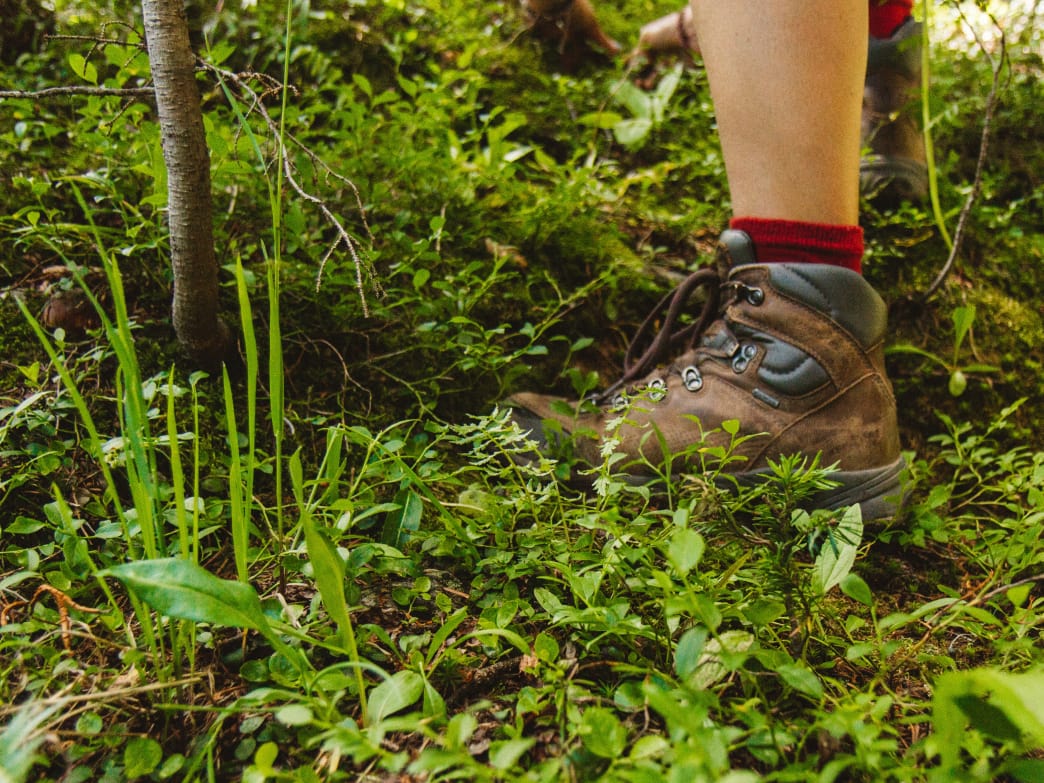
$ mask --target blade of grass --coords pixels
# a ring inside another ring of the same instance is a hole
[[[222,374],[226,424],[230,459],[229,468],[229,478],[230,522],[233,544],[233,551],[237,575],[240,582],[247,583],[249,579],[247,560],[249,541],[248,506],[250,499],[244,497],[244,488],[243,467],[238,439],[239,435],[236,420],[232,389],[227,367],[223,367]]]

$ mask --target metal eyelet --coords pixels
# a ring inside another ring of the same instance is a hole
[[[740,345],[732,360],[732,368],[734,372],[738,374],[744,372],[747,368],[752,360],[756,357],[758,350],[755,344],[749,343],[745,343]]]
[[[699,391],[703,385],[703,380],[702,375],[696,366],[691,365],[684,368],[682,372],[682,378],[683,384],[688,391],[693,392]]]
[[[765,295],[763,290],[758,287],[748,287],[746,290],[746,298],[749,303],[755,306],[759,306],[765,301]]]
[[[666,396],[667,392],[666,382],[660,377],[649,382],[646,387],[646,393],[652,402],[658,402]]]
[[[623,394],[617,394],[610,400],[609,407],[614,412],[622,411],[628,405]]]

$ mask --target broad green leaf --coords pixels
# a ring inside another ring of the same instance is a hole
[[[274,765],[278,756],[278,745],[274,742],[265,742],[258,747],[255,753],[254,760],[255,765],[264,773],[269,774],[274,773]]]
[[[610,130],[625,118],[617,112],[599,111],[583,115],[576,120],[578,124],[605,130]]]
[[[403,489],[398,492],[395,497],[396,508],[387,514],[382,529],[382,543],[402,549],[403,544],[409,540],[411,534],[419,529],[423,508],[423,503],[419,494],[411,489]]]
[[[760,598],[755,600],[748,606],[743,608],[742,613],[753,625],[760,627],[766,626],[783,615],[786,611],[786,606],[781,600],[770,598]]]
[[[527,738],[525,739],[515,739],[491,743],[489,751],[489,764],[498,770],[507,770],[514,766],[518,761],[535,743],[535,739]]]
[[[348,637],[354,633],[345,590],[345,571],[344,564],[336,548],[323,532],[318,530],[310,513],[301,508],[301,518],[309,559],[322,602],[331,618],[337,625],[341,636],[343,649],[349,653],[353,648],[352,640]]]
[[[76,723],[76,732],[87,736],[99,734],[104,727],[103,719],[95,712],[91,711],[84,714],[79,717]]]
[[[678,575],[684,577],[701,561],[705,548],[705,541],[701,534],[692,528],[678,528],[673,532],[667,552],[667,556]]]
[[[634,146],[647,137],[652,128],[652,120],[645,118],[637,118],[635,119],[624,120],[613,126],[613,132],[618,142],[626,147]]]
[[[220,579],[193,562],[175,558],[165,558],[132,562],[112,567],[100,573],[115,577],[144,602],[162,614],[174,618],[267,632],[269,627],[256,592],[250,585],[238,581]]]
[[[373,94],[373,89],[368,79],[360,73],[353,73],[352,78],[354,83],[368,98],[372,98]]]
[[[560,647],[557,641],[551,636],[544,632],[540,632],[537,636],[533,645],[534,653],[537,658],[545,662],[554,664],[558,662],[560,651]]]
[[[368,697],[367,710],[367,724],[371,725],[416,703],[423,693],[424,681],[417,673],[410,670],[402,670],[389,677],[371,690]]]
[[[97,84],[98,75],[96,67],[85,59],[83,55],[75,52],[69,55],[68,60],[70,66],[73,71],[78,77],[91,84]]]
[[[854,562],[862,536],[863,526],[860,507],[855,505],[846,509],[841,519],[823,545],[816,559],[813,585],[819,595],[824,595],[841,581],[849,573]]]
[[[675,671],[680,678],[686,678],[695,671],[700,662],[708,634],[706,627],[699,626],[685,631],[678,642],[675,653]]]
[[[653,734],[649,734],[641,737],[635,741],[629,754],[630,758],[636,760],[652,758],[663,755],[669,751],[671,747],[670,741],[661,736]]]
[[[975,317],[976,309],[974,305],[969,305],[955,308],[952,314],[952,318],[954,326],[954,361],[956,362],[957,355],[971,327]]]
[[[425,718],[443,719],[446,714],[446,704],[444,699],[441,695],[429,681],[425,679],[423,685],[422,711]]]
[[[849,597],[867,606],[873,606],[873,598],[871,590],[865,581],[859,576],[853,573],[849,573],[840,581],[840,587],[843,593]]]
[[[871,654],[876,648],[875,644],[871,642],[861,642],[850,645],[845,652],[846,659],[852,661],[865,657]]]
[[[745,631],[734,630],[724,632],[708,641],[705,646],[695,671],[687,680],[691,686],[701,689],[708,688],[722,679],[736,665],[736,660],[727,660],[731,657],[741,655],[751,648],[755,642],[753,635]]]
[[[627,743],[627,731],[613,711],[602,707],[591,707],[584,711],[580,731],[583,745],[592,753],[603,758],[614,759],[622,755]]]
[[[447,749],[462,749],[478,727],[478,721],[470,712],[458,712],[449,720],[442,738]]]
[[[793,662],[776,667],[776,671],[784,682],[796,691],[817,699],[823,696],[823,686],[818,677],[811,671],[798,663]]]
[[[615,101],[628,109],[635,118],[640,118],[652,121],[652,99],[650,95],[629,81],[625,80],[615,84],[613,95]]]
[[[968,671],[951,672],[941,676],[936,684],[932,708],[932,722],[937,734],[935,738],[944,772],[952,772],[958,769],[961,762],[962,737],[968,726],[995,740],[1002,742],[1021,742],[1025,748],[1044,746],[1044,670],[1016,673],[984,668]]]
[[[152,773],[159,765],[162,760],[163,753],[160,745],[156,740],[145,737],[135,737],[130,739],[125,747],[123,756],[124,764],[124,773],[129,781]]]
[[[275,712],[274,716],[276,720],[284,725],[291,726],[302,726],[307,725],[312,722],[314,716],[312,711],[308,706],[301,704],[291,704],[281,708]]]
[[[955,370],[950,375],[948,383],[948,390],[952,397],[958,397],[963,394],[967,387],[967,379],[965,374],[960,370]]]
[[[682,70],[682,65],[678,64],[661,77],[653,94],[650,101],[651,118],[656,123],[663,122],[668,104],[680,82]]]

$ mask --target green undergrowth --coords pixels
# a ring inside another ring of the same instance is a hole
[[[1044,671],[1041,653],[1044,493],[1041,256],[1039,29],[1013,15],[991,151],[957,263],[937,295],[924,296],[948,253],[927,208],[865,209],[866,275],[890,303],[889,370],[897,391],[908,470],[895,519],[864,524],[857,509],[802,510],[830,479],[816,459],[782,458],[765,484],[741,489],[719,479],[731,448],[702,449],[706,472],[638,489],[619,479],[611,456],[588,476],[594,491],[580,495],[559,480],[570,466],[538,457],[496,403],[523,387],[577,394],[614,379],[628,335],[679,276],[704,264],[729,207],[704,72],[664,63],[653,93],[638,92],[624,64],[594,58],[565,74],[553,48],[531,37],[515,5],[470,6],[425,2],[292,3],[289,35],[285,9],[262,4],[200,20],[205,60],[232,73],[291,74],[285,121],[298,183],[340,218],[360,254],[330,250],[337,233],[272,163],[275,140],[240,87],[202,71],[225,318],[237,327],[241,358],[219,374],[198,373],[178,355],[170,330],[165,181],[156,120],[147,102],[95,97],[0,100],[0,328],[0,781],[604,780],[609,781],[1037,781],[1044,778]],[[968,35],[939,29],[930,104],[944,216],[951,231],[974,175],[989,64]],[[149,75],[132,10],[117,2],[92,10],[56,1],[56,21],[72,34],[104,33],[122,44],[63,41],[3,72],[3,90],[78,82],[133,87]],[[640,23],[675,7],[608,3],[597,7],[609,33],[629,47]],[[54,302],[74,303],[75,319],[52,325]],[[279,90],[263,97],[270,115],[280,118]]]

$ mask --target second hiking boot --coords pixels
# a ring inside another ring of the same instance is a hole
[[[862,139],[865,152],[860,165],[860,192],[877,201],[887,203],[922,200],[927,196],[928,180],[924,140],[912,113],[913,99],[919,93],[921,76],[921,24],[909,19],[888,39],[869,38],[868,61],[862,109]]]

